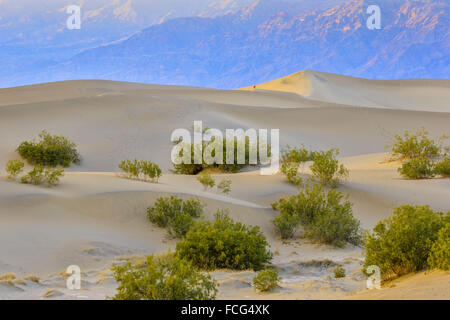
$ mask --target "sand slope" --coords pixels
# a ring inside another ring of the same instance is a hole
[[[217,208],[229,208],[233,217],[248,224],[259,225],[268,238],[273,250],[279,251],[273,260],[284,279],[280,288],[271,295],[257,295],[250,285],[254,272],[215,271],[214,276],[221,284],[219,298],[297,299],[312,298],[326,299],[345,298],[365,288],[365,280],[360,271],[361,249],[350,246],[340,249],[317,245],[304,240],[283,245],[273,232],[270,220],[275,216],[269,205],[282,196],[296,193],[296,189],[285,182],[282,176],[260,176],[258,171],[216,176],[218,180],[227,177],[233,181],[231,195],[225,196],[214,192],[204,192],[194,177],[169,174],[172,131],[178,128],[191,129],[194,120],[202,120],[205,126],[220,128],[279,128],[282,146],[304,144],[315,149],[340,148],[343,161],[350,171],[350,177],[339,190],[350,194],[355,213],[364,228],[372,228],[378,220],[391,216],[392,208],[403,203],[428,204],[436,210],[450,210],[448,199],[450,179],[407,181],[398,176],[395,163],[385,163],[385,146],[393,134],[425,126],[433,136],[449,133],[450,114],[448,94],[449,81],[420,80],[376,82],[306,71],[301,73],[247,90],[222,91],[203,88],[161,86],[105,81],[71,81],[5,89],[0,90],[0,273],[14,272],[20,277],[36,272],[42,279],[42,284],[11,285],[0,282],[0,298],[40,298],[48,288],[57,289],[57,299],[97,299],[114,293],[115,284],[105,270],[124,256],[136,256],[165,251],[177,244],[165,231],[155,227],[145,219],[146,209],[158,196],[172,194],[188,197],[195,196],[207,203],[207,217],[211,217]],[[43,129],[68,136],[78,144],[83,162],[69,169],[58,188],[29,186],[6,180],[4,169],[7,160],[17,158],[14,151],[20,142],[36,136]],[[121,160],[134,157],[156,161],[165,173],[158,185],[116,177],[117,165]],[[64,279],[56,274],[71,264],[79,264],[85,274],[83,292],[72,293],[65,288]],[[342,280],[331,279],[332,269],[337,263],[343,263],[349,277]],[[436,281],[436,286],[446,289],[449,285],[444,281]],[[423,298],[430,296],[426,289]]]
[[[347,105],[421,111],[450,112],[450,84],[448,80],[394,80],[384,81],[352,78],[328,73],[307,70],[265,83],[249,87],[243,88],[243,90],[266,90],[296,93],[309,99],[314,100]]]

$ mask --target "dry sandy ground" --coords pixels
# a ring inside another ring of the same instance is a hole
[[[363,255],[360,248],[350,246],[340,249],[314,244],[304,240],[282,244],[273,232],[270,221],[276,214],[270,207],[270,203],[285,195],[295,194],[296,189],[284,181],[282,175],[260,176],[258,170],[229,175],[216,175],[217,180],[226,177],[233,181],[231,194],[226,196],[213,192],[204,192],[195,177],[170,174],[171,131],[178,128],[192,129],[193,120],[202,120],[205,126],[219,128],[279,128],[281,146],[302,144],[315,149],[340,148],[343,161],[350,171],[350,177],[340,188],[354,204],[354,212],[364,228],[371,228],[378,221],[391,215],[392,208],[403,203],[426,204],[437,210],[449,210],[450,179],[407,181],[398,176],[395,163],[386,163],[385,145],[394,134],[424,126],[435,136],[449,132],[450,114],[450,80],[373,81],[350,78],[310,71],[244,90],[224,91],[201,88],[161,86],[103,81],[72,81],[13,88],[0,90],[0,217],[0,274],[12,272],[22,279],[29,274],[37,274],[41,279],[39,284],[30,281],[0,282],[0,298],[41,299],[50,288],[49,299],[101,299],[114,294],[115,284],[108,270],[110,265],[128,259],[139,259],[146,254],[164,252],[177,244],[165,231],[150,224],[146,219],[146,208],[160,195],[177,194],[183,197],[197,196],[207,203],[207,217],[211,217],[217,208],[229,208],[233,217],[248,224],[259,225],[268,238],[275,255],[274,262],[283,279],[279,288],[270,294],[257,294],[251,285],[254,272],[216,271],[213,275],[220,283],[219,299],[316,299],[449,298],[449,273],[418,274],[377,292],[365,290],[365,278],[360,271]],[[6,180],[4,169],[7,160],[17,158],[14,151],[20,142],[36,136],[43,129],[68,136],[78,144],[84,162],[69,169],[61,184],[55,188],[30,186]],[[159,184],[128,180],[116,176],[117,164],[123,159],[134,157],[156,161],[165,172]],[[81,266],[83,273],[82,291],[68,291],[60,271],[73,264]],[[336,264],[343,264],[348,276],[339,280],[332,279],[332,270]]]

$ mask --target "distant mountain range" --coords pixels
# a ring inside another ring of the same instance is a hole
[[[152,83],[203,86],[221,88],[235,88],[263,82],[305,69],[309,69],[375,79],[424,78],[448,78],[450,71],[450,26],[448,1],[406,0],[379,0],[375,1],[355,0],[346,2],[337,0],[308,1],[302,0],[292,1],[259,0],[253,1],[201,1],[185,10],[187,2],[171,0],[185,5],[171,6],[169,0],[161,1],[169,8],[177,8],[178,12],[165,11],[160,5],[158,13],[148,13],[144,1],[120,0],[95,0],[103,6],[84,10],[82,29],[74,31],[64,30],[65,20],[60,21],[60,31],[55,25],[47,31],[35,29],[36,34],[18,37],[19,27],[11,34],[14,23],[7,24],[0,18],[0,56],[3,68],[0,72],[0,87],[59,80],[92,78]],[[366,26],[368,5],[377,4],[381,9],[382,30],[369,30]],[[7,37],[2,30],[9,30]],[[191,17],[170,18],[185,15]],[[145,23],[152,25],[145,29]]]

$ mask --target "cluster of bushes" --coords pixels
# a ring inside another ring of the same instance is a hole
[[[173,164],[172,172],[177,174],[196,175],[205,170],[217,170],[226,173],[234,173],[238,172],[244,168],[250,166],[261,165],[261,157],[259,154],[259,142],[252,146],[248,137],[245,137],[245,159],[244,163],[238,164],[238,141],[234,138],[234,160],[232,164],[227,164],[227,139],[223,137],[223,160],[221,164],[219,163],[207,164],[202,157],[202,163],[198,164],[190,163]],[[195,147],[196,148],[204,150],[211,148],[214,142],[214,138],[210,141],[205,141],[201,144],[194,144],[181,141],[176,141],[175,144],[186,147],[184,149],[191,151],[191,158],[193,163]],[[250,164],[250,151],[253,147],[256,149],[258,154],[256,164]],[[183,150],[180,149],[179,156],[183,158]],[[269,157],[270,155],[270,147],[267,145]],[[215,152],[212,152],[212,156],[215,156]]]
[[[373,232],[367,232],[364,237],[364,243],[366,254],[364,266],[366,268],[372,265],[376,265],[380,268],[383,280],[385,280],[406,274],[412,272],[416,272],[427,268],[436,269],[449,270],[450,266],[450,211],[445,215],[441,212],[432,211],[428,206],[420,206],[404,205],[394,209],[393,216],[380,222],[374,227]]]
[[[198,219],[203,217],[204,205],[197,199],[183,200],[175,196],[158,198],[154,205],[147,209],[147,216],[151,222],[160,227],[167,227],[172,236],[183,239],[177,246],[176,252],[183,258],[190,260],[196,266],[203,269],[228,268],[237,270],[250,269],[260,270],[265,264],[271,261],[272,255],[268,248],[268,242],[259,227],[249,226],[233,221],[226,210],[217,210],[213,222]]]
[[[135,158],[133,161],[129,160],[123,160],[118,166],[122,171],[126,173],[128,178],[133,179],[137,179],[150,180],[157,183],[161,176],[162,172],[159,166],[151,161],[147,161],[143,160],[139,161]]]
[[[59,168],[45,167],[42,165],[36,164],[33,169],[26,174],[21,177],[20,181],[25,184],[30,184],[39,185],[45,183],[50,186],[56,186],[60,181],[60,177],[64,176],[64,168]],[[23,172],[25,165],[23,161],[17,160],[9,160],[6,165],[7,177],[8,179],[12,180],[14,179]]]
[[[154,223],[160,226],[168,226],[174,230],[175,234],[183,239],[176,245],[176,251],[159,257],[151,256],[147,257],[146,263],[133,265],[129,262],[122,266],[114,266],[112,269],[114,277],[119,284],[117,293],[112,299],[123,300],[199,300],[214,299],[217,292],[217,284],[209,275],[205,274],[200,270],[213,270],[219,268],[242,270],[248,269],[261,270],[272,260],[272,254],[268,249],[268,244],[264,235],[257,227],[247,226],[231,219],[227,211],[218,210],[213,222],[201,220],[195,222],[194,218],[202,217],[203,206],[199,201],[193,199],[185,201],[175,197],[158,199],[154,206],[150,207],[148,211],[148,217]],[[273,286],[265,282],[275,281],[269,276],[262,276],[261,287],[269,289]]]
[[[305,236],[311,239],[319,242],[341,247],[348,243],[355,245],[359,245],[361,241],[361,235],[360,222],[353,216],[352,205],[343,194],[333,189],[327,192],[321,185],[313,185],[301,189],[297,195],[283,198],[272,204],[272,208],[280,212],[280,214],[272,220],[275,227],[275,231],[280,235],[282,239],[288,239],[294,236],[299,226],[303,226]]]
[[[68,167],[73,163],[79,163],[81,158],[76,148],[76,144],[63,136],[52,135],[44,130],[39,134],[39,141],[34,140],[22,142],[16,150],[22,158],[35,167],[19,179],[22,183],[38,185],[46,183],[50,186],[55,186],[60,182],[60,178],[65,175],[63,167]],[[7,178],[13,180],[23,172],[26,164],[20,160],[9,160],[6,165]]]
[[[195,268],[189,260],[183,259],[177,255],[169,252],[168,254],[156,257],[152,255],[148,257],[145,265],[132,265],[129,261],[123,266],[114,266],[112,269],[115,280],[119,283],[117,290],[117,294],[112,298],[115,300],[211,300],[215,299],[217,292],[217,283],[212,279],[210,275],[204,274]]]
[[[39,135],[39,141],[28,141],[22,142],[16,150],[20,155],[23,158],[33,165],[38,164],[44,166],[55,167],[57,166],[68,167],[73,163],[77,164],[82,160],[76,148],[76,144],[63,136],[52,135],[44,130]]]
[[[147,212],[147,216],[150,221],[160,227],[169,229],[169,233],[176,238],[181,238],[191,229],[196,219],[202,217],[204,208],[204,204],[198,199],[194,199],[184,200],[175,196],[168,197],[162,197],[158,198],[153,206],[148,207]]]
[[[402,164],[398,171],[402,176],[411,179],[423,179],[432,178],[436,175],[446,177],[450,177],[450,158],[448,155],[449,147],[443,147],[445,141],[448,137],[445,135],[436,140],[428,138],[428,133],[424,128],[420,128],[415,134],[411,134],[409,131],[405,131],[403,135],[395,135],[394,140],[389,146],[391,150],[393,160],[401,160]]]
[[[333,149],[326,151],[312,151],[307,149],[303,146],[299,148],[292,148],[288,145],[286,149],[282,150],[281,159],[281,171],[286,177],[289,182],[299,186],[303,185],[303,180],[299,175],[299,168],[307,162],[313,161],[311,162],[310,169],[314,178],[324,185],[327,185],[335,188],[339,185],[339,180],[348,177],[348,171],[336,158],[339,154],[339,150]]]
[[[208,173],[206,172],[202,172],[197,176],[197,180],[201,183],[204,188],[204,192],[208,190],[208,188],[212,188],[216,186],[216,182],[212,176]],[[232,181],[228,179],[224,179],[219,183],[217,185],[217,189],[221,191],[221,192],[225,194],[229,194],[231,191],[231,187]]]

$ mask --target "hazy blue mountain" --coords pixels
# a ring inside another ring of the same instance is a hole
[[[309,69],[377,79],[412,78],[447,78],[450,73],[450,29],[448,1],[376,0],[382,11],[382,30],[369,30],[366,26],[367,15],[366,10],[374,1],[355,0],[346,2],[334,0],[326,1],[293,1],[257,0],[243,7],[231,0],[212,3],[197,11],[196,17],[170,19],[142,30],[125,39],[81,52],[62,61],[47,61],[42,54],[42,64],[30,66],[28,71],[19,68],[7,78],[1,75],[0,86],[69,79],[94,78],[155,83],[195,85],[223,88],[233,88],[266,81],[305,69]],[[100,22],[96,28],[108,30]],[[101,42],[106,42],[106,35]]]

